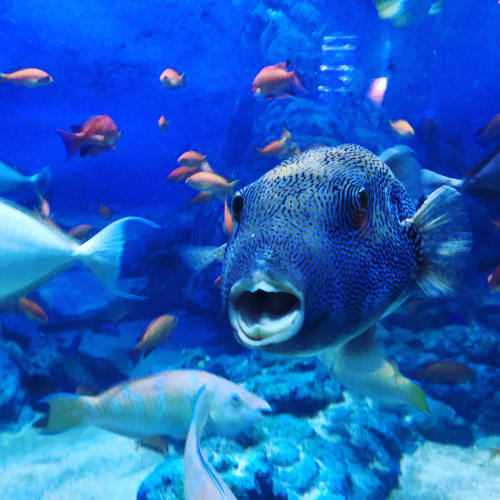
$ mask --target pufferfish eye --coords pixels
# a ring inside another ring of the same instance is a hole
[[[239,217],[241,213],[243,206],[243,198],[242,193],[238,192],[236,193],[235,193],[232,199],[231,206],[231,212],[233,216],[237,222],[239,221]]]
[[[347,220],[349,224],[353,229],[357,230],[362,228],[366,225],[369,205],[369,195],[367,190],[362,187],[351,187],[351,201],[352,199],[350,210],[347,211]]]
[[[365,211],[368,209],[369,199],[368,193],[365,188],[361,188],[357,193],[357,197],[358,205],[359,210]]]
[[[237,394],[233,394],[231,397],[231,403],[236,406],[240,405],[242,401],[241,397]]]

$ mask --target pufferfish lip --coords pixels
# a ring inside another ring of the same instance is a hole
[[[304,294],[288,281],[280,281],[271,279],[262,272],[258,272],[248,278],[244,278],[233,285],[230,292],[229,303],[229,319],[236,333],[237,339],[242,343],[250,347],[258,347],[275,343],[281,343],[289,339],[298,333],[304,321]]]

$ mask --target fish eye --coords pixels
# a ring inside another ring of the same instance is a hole
[[[243,197],[240,192],[238,192],[233,196],[231,204],[231,212],[236,221],[239,221],[239,217],[241,213],[243,206]]]
[[[369,202],[369,198],[368,193],[365,188],[361,188],[357,193],[357,200],[359,208],[359,210],[364,211],[368,209]]]
[[[241,404],[242,400],[240,396],[237,394],[233,394],[230,399],[232,404],[236,406],[240,404]]]

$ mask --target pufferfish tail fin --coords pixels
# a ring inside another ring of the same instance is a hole
[[[415,244],[419,269],[417,273],[417,282],[421,289],[429,296],[446,295],[452,295],[455,291],[468,254],[472,245],[472,238],[468,217],[463,205],[462,196],[456,189],[448,186],[443,186],[432,192],[412,218],[404,221],[409,233]]]

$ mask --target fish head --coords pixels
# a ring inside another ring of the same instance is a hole
[[[330,347],[342,345],[365,330],[404,299],[415,282],[416,256],[414,241],[409,237],[402,221],[413,215],[415,208],[405,188],[379,158],[360,146],[344,145],[335,148],[323,147],[309,150],[282,163],[233,196],[231,208],[236,224],[224,255],[222,278],[222,297],[237,340],[245,346],[273,353],[289,355],[311,355]]]
[[[211,390],[213,397],[210,412],[210,418],[217,432],[228,437],[234,436],[247,429],[266,414],[272,412],[271,407],[268,402],[241,386],[233,383],[227,380],[218,378]]]

